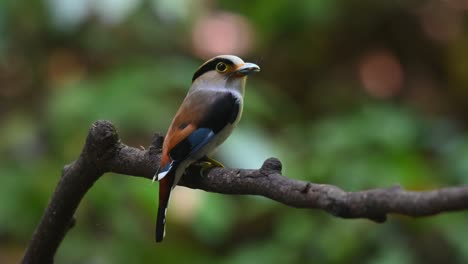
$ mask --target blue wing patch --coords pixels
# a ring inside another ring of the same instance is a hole
[[[204,146],[213,138],[215,134],[211,129],[207,128],[199,128],[189,135],[187,139],[191,143],[192,147],[192,149],[189,155],[193,154],[199,150]]]
[[[177,161],[185,159],[195,153],[208,143],[215,135],[212,129],[206,128],[199,128],[193,132],[186,138],[183,140],[172,149],[169,154],[172,160]]]

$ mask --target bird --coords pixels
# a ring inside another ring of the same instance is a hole
[[[192,84],[186,96],[175,115],[169,127],[163,143],[160,165],[153,179],[159,181],[159,197],[155,235],[156,242],[160,242],[164,239],[165,233],[166,214],[171,193],[188,167],[198,162],[201,166],[200,174],[206,169],[214,167],[223,167],[222,164],[207,156],[214,152],[216,148],[226,140],[238,123],[242,115],[243,107],[243,100],[247,76],[251,73],[260,71],[260,67],[253,63],[244,62],[241,58],[233,55],[220,55],[206,61],[196,70],[192,78]]]

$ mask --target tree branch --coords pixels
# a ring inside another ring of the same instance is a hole
[[[179,184],[190,188],[225,194],[241,194],[260,195],[293,207],[302,208],[321,209],[335,216],[345,218],[366,218],[380,223],[385,221],[387,214],[393,213],[416,217],[433,215],[444,212],[468,209],[468,186],[444,188],[431,191],[416,192],[403,190],[399,186],[355,192],[346,192],[335,186],[324,184],[317,184],[288,178],[281,173],[282,167],[281,162],[273,157],[266,160],[260,169],[254,170],[215,168],[200,176],[196,167],[190,167]],[[52,263],[57,248],[74,222],[73,215],[84,195],[104,173],[111,172],[151,179],[158,167],[163,137],[156,135],[149,149],[142,150],[127,146],[121,142],[113,125],[107,121],[97,121],[92,125],[79,158],[71,164],[64,167],[61,178],[23,257],[23,263]]]

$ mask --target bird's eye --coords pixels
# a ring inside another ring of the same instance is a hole
[[[216,71],[220,73],[222,73],[226,72],[228,68],[226,64],[222,62],[219,62],[216,66]]]

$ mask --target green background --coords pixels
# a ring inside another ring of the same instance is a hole
[[[241,55],[245,60],[259,64],[263,71],[248,78],[243,121],[215,156],[229,167],[258,168],[266,158],[273,156],[283,161],[283,173],[291,178],[336,185],[348,191],[353,191],[401,184],[405,189],[422,190],[466,184],[468,180],[468,114],[468,23],[464,1],[347,1],[325,0],[297,1],[202,1],[176,0],[88,1],[84,0],[0,1],[0,263],[15,263],[19,261],[34,229],[59,179],[62,167],[78,157],[91,123],[99,119],[112,120],[123,141],[132,146],[148,146],[154,132],[164,133],[188,88],[192,74],[206,58],[194,51],[194,25],[201,19],[222,12],[233,14],[248,22],[254,40]],[[157,185],[145,179],[107,175],[98,181],[82,202],[76,214],[77,222],[62,243],[56,256],[56,263],[380,263],[468,263],[468,212],[461,212],[417,219],[392,215],[385,224],[376,224],[367,220],[342,220],[320,211],[290,208],[262,197],[221,195],[178,187],[169,210],[166,240],[161,244],[154,244],[154,226],[157,202]]]

